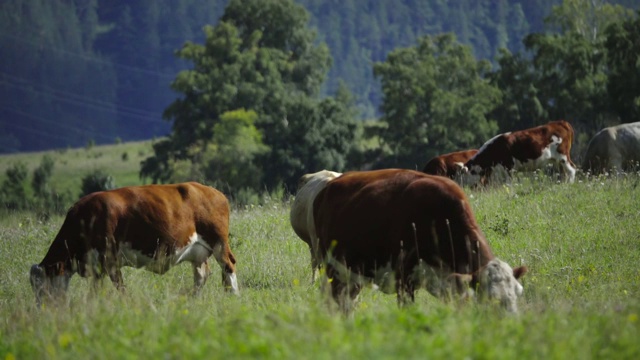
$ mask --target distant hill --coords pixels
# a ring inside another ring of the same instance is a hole
[[[82,146],[93,140],[98,144],[147,139],[170,133],[170,124],[162,119],[162,112],[177,96],[168,86],[179,71],[189,67],[172,56],[186,41],[203,42],[202,26],[216,23],[229,0],[161,0],[147,1],[105,0],[28,2],[17,0],[5,0],[0,5],[0,152],[18,152]],[[310,13],[310,25],[317,29],[319,40],[328,43],[334,60],[324,88],[325,94],[333,94],[342,80],[353,92],[362,118],[376,118],[382,92],[372,73],[373,63],[383,60],[392,49],[413,45],[418,36],[453,31],[461,42],[470,45],[478,58],[493,59],[499,48],[505,47],[514,52],[522,50],[522,38],[529,33],[544,31],[544,20],[556,0],[298,0]],[[637,0],[614,1],[625,6],[638,8]]]

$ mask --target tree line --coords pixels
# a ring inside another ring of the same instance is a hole
[[[190,64],[174,54],[187,41],[201,43],[205,40],[204,25],[216,25],[230,0],[142,0],[133,2],[124,0],[8,0],[0,2],[0,97],[0,152],[31,151],[83,146],[93,140],[96,144],[112,143],[117,137],[123,141],[147,139],[164,136],[171,131],[170,124],[162,119],[163,110],[178,96],[169,86],[177,73]],[[474,57],[494,62],[502,47],[515,54],[525,49],[522,40],[527,34],[544,32],[544,19],[559,0],[499,0],[495,1],[455,0],[420,1],[412,0],[347,0],[341,1],[297,0],[309,13],[309,27],[317,33],[316,41],[326,43],[334,60],[319,91],[323,95],[333,95],[343,85],[352,93],[357,119],[374,119],[381,116],[382,89],[372,70],[372,63],[384,61],[391,50],[415,45],[421,36],[453,32],[460,43],[470,46]],[[612,0],[612,3],[638,7],[633,0]]]
[[[141,177],[151,182],[169,182],[197,180],[212,184],[235,196],[249,198],[251,194],[282,188],[293,192],[300,174],[325,168],[336,171],[385,167],[419,168],[432,156],[446,152],[478,147],[498,132],[526,128],[557,119],[569,120],[577,130],[576,151],[602,126],[637,120],[640,88],[637,59],[640,30],[639,15],[629,8],[600,1],[566,0],[552,8],[545,21],[555,31],[527,33],[522,40],[522,50],[499,49],[495,64],[478,58],[470,45],[463,43],[453,32],[419,36],[413,42],[389,52],[383,60],[370,64],[369,71],[380,84],[380,118],[374,121],[359,121],[359,102],[347,82],[339,82],[333,91],[327,91],[327,76],[334,66],[331,50],[310,24],[311,16],[305,8],[292,0],[229,0],[217,24],[204,27],[200,40],[186,41],[175,54],[182,68],[169,83],[176,97],[164,108],[163,117],[171,125],[169,136],[154,143],[154,155],[141,164]]]

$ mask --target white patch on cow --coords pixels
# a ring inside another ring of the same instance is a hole
[[[206,261],[213,250],[203,239],[199,234],[195,233],[189,237],[189,243],[185,246],[176,250],[174,254],[165,257],[161,257],[157,259],[143,254],[138,250],[132,249],[131,243],[125,242],[120,245],[119,254],[119,260],[122,265],[138,268],[144,267],[146,269],[155,273],[162,274],[168,271],[171,267],[180,263],[186,261],[196,264],[200,264]]]
[[[323,261],[318,251],[318,239],[315,227],[313,213],[313,203],[318,193],[325,187],[328,182],[342,175],[341,173],[325,170],[314,173],[306,174],[300,178],[298,191],[291,206],[290,213],[290,223],[295,233],[309,246],[311,257],[311,264],[312,272],[311,281],[313,284],[318,276],[319,269]]]
[[[184,261],[188,261],[197,264],[205,262],[213,251],[213,250],[204,240],[198,233],[194,232],[189,238],[190,241],[188,245],[183,248],[176,251],[177,261],[176,260],[175,265]]]
[[[517,298],[522,295],[523,291],[522,286],[513,275],[513,269],[506,263],[496,258],[490,261],[480,272],[478,295],[487,297],[498,302],[508,311],[513,313],[517,313]]]
[[[556,162],[562,165],[563,168],[568,177],[569,182],[573,183],[575,178],[576,169],[572,166],[570,164],[567,156],[559,152],[558,149],[559,145],[563,142],[562,138],[555,135],[552,135],[550,144],[545,147],[538,158],[525,161],[520,161],[514,157],[513,159],[514,165],[514,170],[521,171],[532,171],[543,168],[543,167],[551,162]]]

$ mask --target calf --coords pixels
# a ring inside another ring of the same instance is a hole
[[[62,226],[42,261],[31,267],[30,280],[39,305],[44,296],[58,297],[66,293],[71,275],[78,273],[84,277],[100,278],[107,274],[118,290],[124,288],[121,270],[122,266],[142,267],[162,275],[172,266],[185,261],[192,262],[196,292],[203,286],[210,272],[208,258],[213,254],[222,269],[224,287],[237,295],[238,289],[235,271],[235,258],[230,249],[228,240],[229,220],[229,203],[225,196],[213,188],[193,182],[170,185],[151,185],[126,187],[114,190],[93,193],[83,197],[69,210]]]
[[[570,151],[574,134],[572,126],[568,122],[560,120],[548,123],[548,124],[524,130],[500,134],[485,143],[479,150],[465,165],[469,170],[470,178],[465,180],[472,184],[479,182],[484,182],[488,179],[495,168],[501,167],[508,171],[515,170],[531,170],[540,169],[552,162],[560,163],[569,182],[573,183],[575,179],[576,168],[570,158]]]
[[[298,185],[298,191],[290,211],[290,223],[295,233],[304,241],[308,244],[311,254],[311,263],[312,273],[311,282],[314,283],[317,276],[318,269],[322,262],[318,253],[318,249],[316,231],[313,216],[313,206],[314,200],[317,195],[326,185],[331,180],[341,175],[340,173],[324,170],[317,172],[304,175],[300,178]]]
[[[382,170],[346,173],[328,183],[314,200],[314,218],[319,240],[319,249],[326,258],[326,272],[330,279],[331,294],[347,313],[364,283],[370,280],[379,285],[384,292],[395,290],[400,305],[414,300],[414,291],[421,285],[437,297],[446,298],[453,294],[468,295],[468,284],[479,292],[480,297],[494,299],[511,312],[517,312],[517,298],[523,291],[517,279],[526,272],[525,266],[513,269],[495,257],[477,224],[470,206],[461,188],[449,178],[428,175],[412,170],[387,169]]]
[[[460,174],[466,170],[465,163],[473,157],[478,151],[476,148],[471,150],[459,151],[437,156],[433,158],[427,163],[423,169],[424,173],[428,174],[448,177],[455,180]]]

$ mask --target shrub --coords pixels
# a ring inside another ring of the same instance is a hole
[[[113,177],[100,169],[96,169],[90,173],[85,176],[82,180],[82,187],[80,197],[84,196],[93,192],[109,190],[115,188],[115,181]]]

